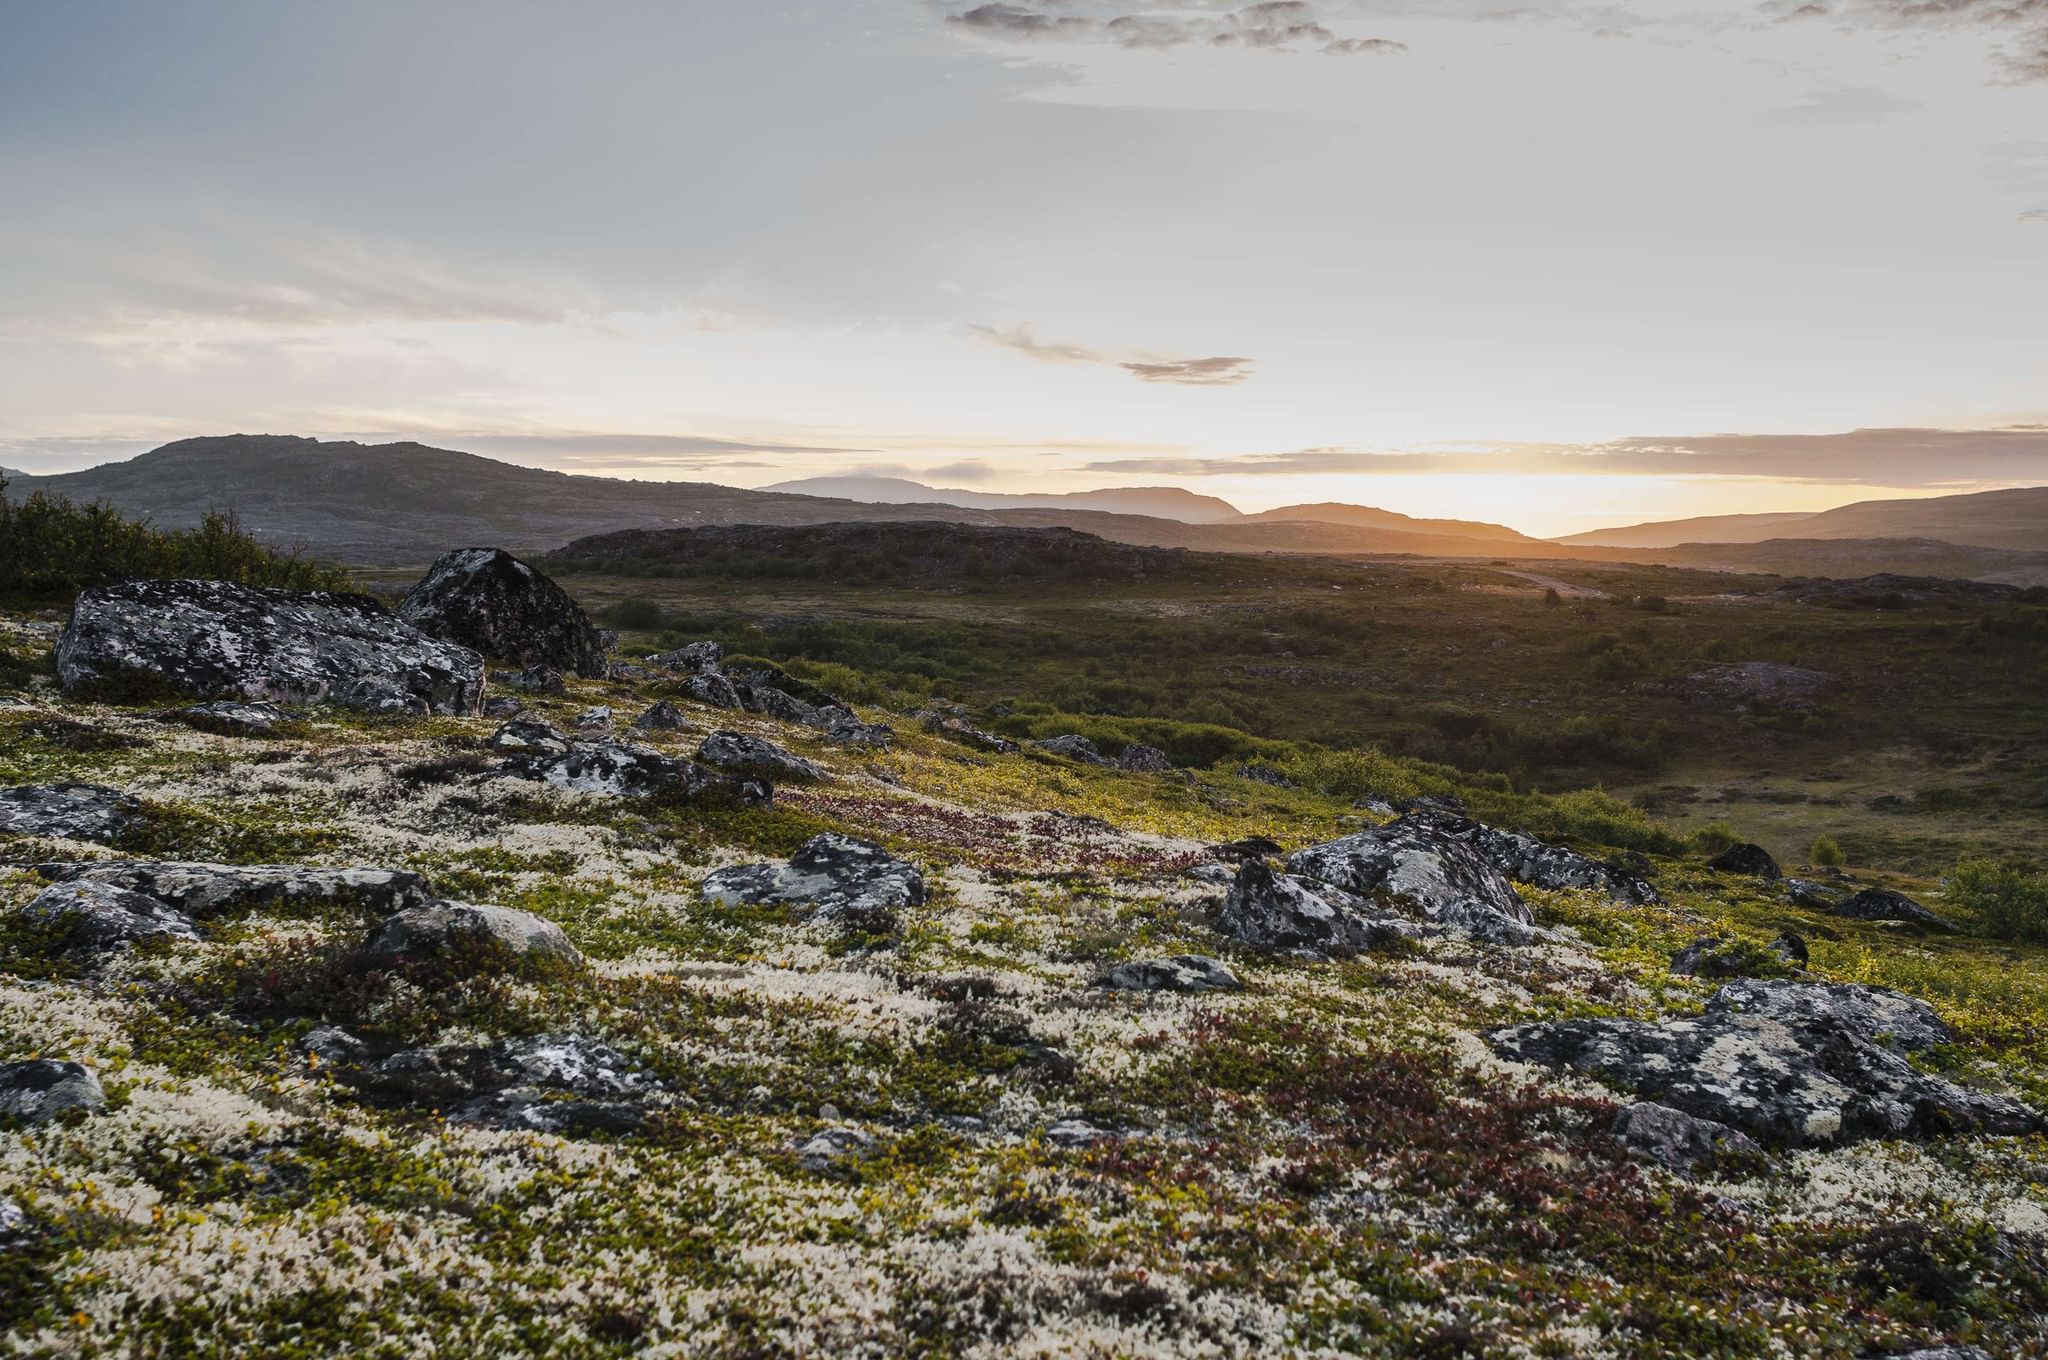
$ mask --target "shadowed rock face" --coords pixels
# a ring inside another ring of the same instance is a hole
[[[255,588],[216,581],[163,580],[91,588],[81,593],[55,651],[59,680],[66,692],[144,677],[200,699],[231,697],[292,703],[322,700],[376,712],[469,715],[479,711],[484,681],[483,661],[473,650],[426,636],[367,596]]]
[[[893,856],[876,844],[829,831],[811,839],[784,865],[762,864],[738,866],[714,872],[703,881],[705,899],[726,904],[774,905],[793,908],[816,919],[839,920],[878,926],[892,925],[897,913],[924,902],[925,884],[918,868]]]
[[[498,548],[463,548],[448,553],[438,559],[400,605],[399,616],[431,636],[461,644],[494,659],[601,678],[606,674],[606,650],[599,633],[580,607],[559,586],[527,564]]]
[[[94,1073],[81,1064],[68,1061],[41,1059],[0,1064],[0,1114],[32,1125],[48,1121],[70,1109],[97,1110],[105,1103],[105,1095]]]
[[[349,906],[380,916],[427,902],[432,897],[422,876],[408,871],[364,867],[338,868],[292,865],[229,865],[193,862],[128,860],[42,866],[41,872],[63,883],[99,883],[146,894],[189,916],[203,918],[231,911],[274,906]]]
[[[1551,844],[1522,833],[1498,830],[1458,814],[1425,807],[1410,813],[1395,825],[1417,824],[1448,838],[1463,841],[1511,879],[1545,889],[1581,889],[1602,892],[1612,900],[1632,905],[1654,904],[1663,899],[1648,881],[1569,849]]]
[[[1371,904],[1338,887],[1289,874],[1278,873],[1262,860],[1251,859],[1241,864],[1215,924],[1221,933],[1262,949],[1307,950],[1345,957],[1415,933],[1413,925],[1375,909]]]
[[[1745,843],[1731,846],[1709,861],[1708,867],[1723,872],[1748,875],[1769,880],[1778,880],[1782,872],[1773,857],[1760,846]]]
[[[44,890],[23,909],[24,918],[61,933],[66,949],[83,954],[105,954],[144,940],[198,940],[198,931],[186,916],[152,896],[104,882],[63,883]]]
[[[140,817],[141,805],[135,798],[106,786],[83,784],[19,786],[0,790],[0,832],[105,843],[134,826]]]
[[[1699,1118],[1718,1121],[1776,1145],[1819,1146],[1876,1138],[1923,1137],[1952,1132],[2022,1133],[2039,1126],[2039,1116],[2018,1101],[1966,1089],[1915,1069],[1902,1055],[1946,1041],[1950,1034],[1926,1004],[1880,988],[1743,980],[1720,989],[1701,1016],[1656,1024],[1625,1020],[1591,1019],[1521,1025],[1495,1031],[1489,1041],[1502,1056],[1580,1072]]]

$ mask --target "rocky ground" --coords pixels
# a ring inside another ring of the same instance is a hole
[[[66,684],[41,666],[63,620],[14,616],[0,642],[32,677],[0,707],[0,1315],[13,1355],[1062,1355],[1705,1356],[2048,1355],[2048,972],[2039,953],[1954,934],[1853,889],[1924,885],[1782,879],[1775,864],[1584,855],[1471,821],[1449,800],[1337,802],[1241,769],[1125,769],[1093,752],[985,740],[961,715],[856,713],[789,678],[723,666],[710,650],[559,671],[493,672],[483,703],[316,703],[259,695],[206,711]]]

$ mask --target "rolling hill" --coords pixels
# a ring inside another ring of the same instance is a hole
[[[764,491],[833,498],[867,504],[938,504],[975,509],[1079,509],[1168,518],[1190,523],[1229,522],[1241,518],[1240,512],[1226,501],[1175,487],[1122,487],[1062,493],[993,493],[954,488],[935,488],[909,479],[875,476],[812,477],[780,482],[759,488]]]
[[[1571,535],[1553,541],[1574,546],[1665,548],[1686,544],[1758,543],[1770,539],[1824,540],[1841,539],[1933,539],[1955,544],[2030,552],[2048,551],[2048,487],[2028,487],[1927,498],[1870,500],[1813,513],[1730,515],[1646,523]]]

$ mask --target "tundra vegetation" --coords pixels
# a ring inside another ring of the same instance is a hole
[[[2042,695],[2048,610],[2021,595],[1899,587],[1900,607],[1667,569],[1553,569],[1534,582],[1484,564],[1205,562],[1117,583],[926,576],[920,590],[746,570],[731,557],[704,575],[553,575],[590,613],[625,631],[602,677],[494,663],[482,712],[417,713],[295,702],[261,725],[64,693],[54,661],[65,610],[21,602],[0,621],[0,791],[93,785],[37,822],[1,802],[0,1063],[77,1062],[14,1071],[0,1142],[0,1324],[15,1355],[858,1355],[1879,1356],[1947,1346],[2048,1356],[2048,985],[2042,922]],[[1742,1025],[1755,1062],[1834,1062],[1807,1092],[1888,1129],[1809,1118],[1787,1132],[1742,1103],[1742,1074],[1701,1061],[1687,1116],[1615,1073],[1513,1056],[1592,1024],[1628,1040]],[[1835,910],[1866,888],[1902,894],[1957,929]],[[1430,873],[1365,881],[1357,844],[1420,848]],[[1755,842],[1783,875],[1709,869],[1709,855]],[[816,771],[762,785],[760,742]],[[1338,921],[1324,948],[1261,942]],[[1761,995],[1822,1015],[1737,1014]],[[1851,1087],[1865,1078],[1918,1094],[1899,1103]]]

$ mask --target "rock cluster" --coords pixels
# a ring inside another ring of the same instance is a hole
[[[825,778],[825,771],[813,762],[798,756],[763,738],[728,730],[718,730],[703,739],[695,758],[705,765],[730,772],[773,780],[815,781]]]
[[[539,717],[521,716],[508,721],[493,734],[489,747],[506,758],[502,768],[512,775],[539,780],[570,790],[615,795],[667,794],[692,799],[723,799],[743,805],[764,805],[772,800],[772,787],[761,779],[734,777],[662,753],[651,747],[604,737],[570,738]]]
[[[401,1050],[347,1068],[342,1079],[371,1103],[439,1109],[456,1122],[535,1132],[576,1135],[630,1133],[641,1127],[661,1086],[613,1047],[577,1034],[549,1034],[482,1045],[452,1045]],[[368,1053],[368,1045],[353,1039],[352,1057]]]
[[[1446,838],[1463,841],[1512,880],[1545,889],[1581,889],[1601,892],[1612,900],[1629,905],[1655,904],[1662,900],[1656,889],[1644,878],[1569,849],[1553,845],[1526,834],[1489,827],[1459,813],[1422,804],[1410,812],[1401,822],[1425,826]]]

